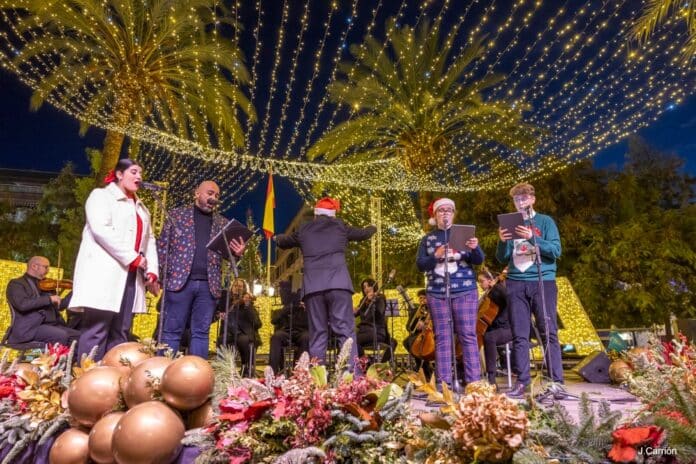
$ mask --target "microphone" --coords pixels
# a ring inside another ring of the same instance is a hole
[[[217,206],[217,205],[219,202],[220,201],[212,197],[209,197],[206,202],[208,206],[213,207]]]
[[[165,189],[161,186],[154,183],[148,182],[140,182],[138,187],[145,189],[145,190],[156,191],[160,191]]]
[[[525,207],[525,210],[527,218],[531,218],[531,205],[529,205]]]
[[[402,297],[407,303],[410,307],[415,307],[415,306],[412,300],[408,294],[405,290],[402,285],[397,285],[396,290],[400,293]]]
[[[394,278],[396,274],[396,269],[391,269],[390,274],[389,272],[388,277],[385,285],[388,285],[393,282]]]

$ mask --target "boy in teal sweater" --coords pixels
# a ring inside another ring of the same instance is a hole
[[[560,344],[558,339],[557,316],[556,260],[561,254],[561,244],[558,229],[552,217],[534,212],[535,192],[533,185],[520,182],[509,191],[518,212],[522,213],[525,221],[524,225],[516,227],[515,233],[522,238],[514,239],[512,231],[499,227],[499,240],[496,251],[496,257],[500,262],[508,265],[507,288],[510,324],[513,337],[513,364],[517,370],[517,384],[507,395],[513,397],[522,397],[530,381],[530,366],[529,343],[531,324],[531,314],[533,314],[544,345],[553,382],[563,383],[563,375]],[[542,284],[540,286],[536,260],[535,242],[539,250],[541,264]],[[541,287],[543,291],[548,319],[543,316]],[[548,331],[548,344],[546,339]]]

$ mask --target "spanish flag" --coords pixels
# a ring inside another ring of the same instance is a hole
[[[266,193],[265,208],[262,228],[267,239],[270,239],[274,234],[274,220],[275,198],[272,172],[269,171],[269,178]]]

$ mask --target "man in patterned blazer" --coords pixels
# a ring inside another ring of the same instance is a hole
[[[207,243],[223,228],[227,221],[223,216],[212,211],[219,201],[220,189],[215,182],[207,180],[202,182],[195,191],[194,206],[182,207],[170,211],[161,235],[157,242],[160,271],[165,286],[162,343],[166,343],[173,351],[178,351],[181,338],[190,317],[191,340],[189,354],[207,358],[209,342],[209,331],[216,303],[221,293],[221,255],[206,248]],[[231,240],[230,245],[231,252],[238,257],[243,253],[245,246],[243,241]]]

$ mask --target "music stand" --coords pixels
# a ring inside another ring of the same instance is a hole
[[[395,318],[400,317],[399,301],[396,297],[392,299],[387,299],[385,307],[385,318],[389,317],[390,319],[391,330],[388,334],[387,341],[386,341],[391,351],[390,365],[391,365],[393,371],[395,371],[396,365],[396,353],[395,355],[396,347],[392,347],[392,340],[396,341],[394,337],[394,324]],[[394,372],[394,377],[397,378],[397,374],[398,373]]]

